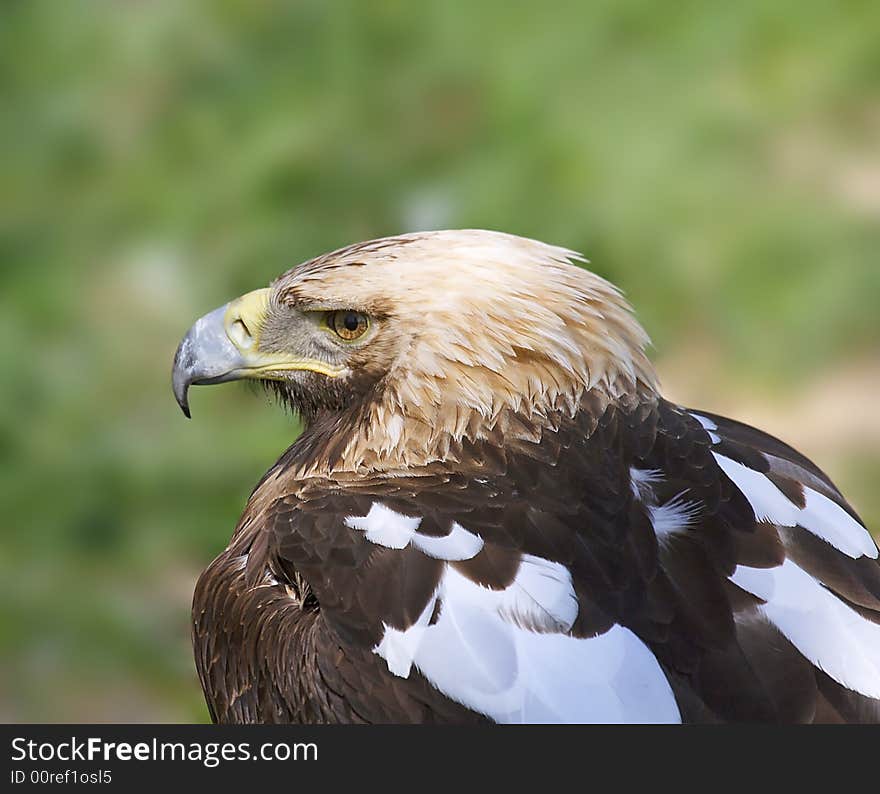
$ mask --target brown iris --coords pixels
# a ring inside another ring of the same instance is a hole
[[[327,326],[331,329],[342,339],[346,341],[352,341],[362,336],[367,330],[369,325],[367,316],[359,312],[347,310],[328,312],[326,319]]]

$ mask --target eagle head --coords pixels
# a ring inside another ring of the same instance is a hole
[[[508,426],[513,415],[534,427],[561,411],[574,414],[587,393],[609,400],[641,397],[656,390],[655,373],[643,350],[649,340],[617,288],[574,263],[584,259],[575,252],[517,236],[478,230],[415,233],[353,245],[297,265],[267,287],[249,293],[201,317],[183,338],[175,355],[172,379],[175,397],[188,417],[188,387],[246,378],[260,380],[303,417],[307,427],[323,428],[325,440],[334,437],[332,465],[362,468],[447,458],[462,439],[486,437]]]

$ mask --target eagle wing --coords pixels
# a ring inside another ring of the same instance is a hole
[[[515,444],[474,443],[456,451],[456,465],[436,464],[404,475],[309,480],[271,502],[260,516],[268,565],[280,579],[302,576],[319,604],[322,623],[340,657],[372,658],[390,688],[409,682],[436,697],[498,722],[854,721],[880,719],[880,571],[877,548],[861,521],[827,477],[805,458],[772,437],[730,420],[690,411],[661,401],[626,410],[611,406],[599,418],[584,413],[536,436],[524,428]]]

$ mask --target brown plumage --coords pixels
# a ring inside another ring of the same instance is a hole
[[[876,547],[853,510],[823,472],[790,447],[744,424],[671,405],[660,396],[653,369],[643,351],[648,340],[616,288],[573,263],[572,251],[482,230],[407,235],[352,246],[295,267],[268,287],[200,319],[182,342],[175,360],[174,390],[185,412],[189,384],[258,377],[304,417],[306,429],[255,488],[229,545],[199,579],[193,606],[195,659],[213,720],[222,722],[747,721],[875,721],[880,719],[880,577]]]

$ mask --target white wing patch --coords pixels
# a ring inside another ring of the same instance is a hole
[[[662,505],[657,503],[657,498],[651,486],[664,480],[662,470],[654,469],[649,470],[630,467],[631,489],[634,497],[644,504],[657,537],[660,541],[675,532],[688,529],[701,510],[700,503],[685,500],[686,489]]]
[[[717,424],[707,417],[701,415],[696,413],[690,413],[691,416],[698,421],[705,430],[707,430],[709,437],[713,444],[720,443],[721,439],[719,435],[713,431],[718,430]]]
[[[405,630],[400,630],[383,623],[384,632],[381,642],[372,650],[386,661],[389,671],[398,677],[407,678],[410,674],[412,665],[418,651],[426,630],[429,626],[429,621],[436,603],[437,593],[435,592],[418,618],[414,625]]]
[[[360,517],[347,517],[344,522],[348,527],[359,530],[364,531],[367,539],[375,544],[394,549],[403,549],[411,542],[416,530],[421,522],[421,518],[410,518],[391,510],[378,502],[374,502],[366,516]]]
[[[506,590],[496,591],[477,585],[448,564],[436,591],[414,625],[403,632],[386,625],[382,640],[374,649],[395,676],[407,677],[414,665],[444,695],[501,723],[681,722],[678,708],[667,679],[654,656],[636,635],[618,624],[597,638],[579,639],[560,632],[569,631],[579,611],[569,572],[563,565],[525,554],[514,582]],[[429,624],[439,602],[439,618]]]
[[[649,505],[648,510],[651,522],[657,536],[660,541],[675,532],[687,530],[695,518],[699,515],[701,508],[699,503],[685,500],[683,495],[687,492],[682,492],[671,499],[663,505]]]
[[[764,475],[720,454],[713,453],[718,464],[748,500],[758,520],[789,527],[800,526],[854,559],[864,556],[877,559],[878,550],[867,530],[834,502],[811,488],[803,486],[806,506],[802,509],[794,504]]]
[[[462,527],[457,523],[453,523],[451,531],[447,536],[437,537],[414,533],[412,544],[428,556],[438,559],[450,561],[461,561],[470,559],[477,555],[483,548],[483,542],[479,535],[474,534]]]
[[[804,487],[805,506],[800,512],[798,524],[814,534],[825,539],[834,546],[855,557],[860,554],[876,559],[878,555],[878,550],[868,531],[832,500],[808,487]],[[849,552],[844,547],[845,545],[849,547]]]
[[[356,517],[351,515],[345,519],[345,524],[352,529],[363,531],[367,539],[375,544],[394,549],[402,549],[411,544],[429,557],[449,561],[461,561],[473,558],[479,553],[483,546],[483,540],[454,522],[450,534],[440,537],[431,536],[416,532],[423,519],[407,517],[388,508],[378,502],[374,502],[366,516]]]
[[[452,568],[446,572],[443,581],[445,597],[457,601],[468,601],[486,612],[495,612],[507,621],[522,628],[541,631],[568,632],[576,620],[579,606],[573,587],[570,572],[565,566],[531,555],[523,555],[519,569],[513,583],[503,590],[494,590],[477,585]]]
[[[663,478],[661,469],[653,469],[649,470],[630,467],[631,489],[634,497],[643,501],[652,497],[650,486],[655,483],[662,481]]]
[[[788,559],[778,568],[764,569],[738,566],[730,579],[734,584],[766,601],[758,610],[785,635],[806,658],[840,684],[871,698],[880,698],[880,626],[865,619],[837,598],[816,580]]]

